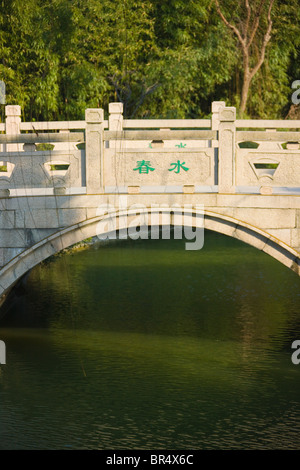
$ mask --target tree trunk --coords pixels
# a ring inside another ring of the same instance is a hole
[[[245,113],[248,97],[251,79],[249,72],[245,72],[244,74],[243,81],[241,96],[241,100],[239,112],[240,116],[240,118],[243,118]]]
[[[259,58],[255,65],[251,70],[250,66],[251,46],[254,40],[258,30],[261,17],[263,13],[263,8],[266,4],[266,0],[260,0],[260,4],[254,16],[252,28],[249,31],[249,23],[251,19],[251,8],[249,0],[245,0],[245,3],[247,11],[247,18],[238,27],[234,24],[231,24],[226,18],[220,8],[219,0],[214,0],[218,13],[224,23],[237,37],[243,54],[243,81],[239,114],[242,119],[245,113],[251,81],[262,65],[265,59],[265,53],[267,45],[270,42],[272,26],[271,12],[275,0],[269,0],[269,4],[267,14],[267,28],[264,35]]]

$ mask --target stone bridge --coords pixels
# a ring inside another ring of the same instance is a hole
[[[103,109],[87,109],[84,121],[62,122],[21,122],[20,106],[6,106],[6,122],[0,125],[0,295],[3,300],[11,288],[24,274],[37,264],[61,250],[90,237],[141,225],[152,227],[165,225],[167,221],[175,226],[204,227],[239,239],[270,255],[300,275],[300,121],[275,120],[237,120],[235,107],[226,107],[225,102],[213,102],[211,119],[177,120],[123,120],[122,103],[111,103],[106,121]]]

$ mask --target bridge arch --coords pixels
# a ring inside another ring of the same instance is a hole
[[[0,298],[4,298],[17,281],[27,272],[35,266],[51,256],[71,246],[88,238],[111,233],[111,226],[108,222],[114,222],[114,220],[122,220],[121,228],[126,228],[128,222],[136,212],[131,209],[125,210],[103,215],[89,219],[60,230],[38,242],[15,257],[0,270]],[[204,220],[204,228],[210,230],[238,239],[268,254],[293,271],[300,276],[300,256],[298,252],[286,244],[265,231],[257,228],[252,225],[229,216],[210,211],[190,208],[190,218],[185,219],[185,224],[189,223],[191,227],[195,227],[195,218],[200,217]],[[153,213],[153,209],[144,209],[144,215],[148,216]],[[149,216],[149,226],[151,218]]]

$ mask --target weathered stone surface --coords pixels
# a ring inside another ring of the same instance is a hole
[[[252,225],[263,229],[288,228],[294,228],[296,224],[296,218],[295,211],[291,209],[276,209],[268,208],[264,209],[260,208],[236,208],[234,211],[234,217],[238,219],[246,222]]]
[[[2,211],[1,209],[0,214],[0,229],[10,229],[15,227],[15,211]]]
[[[23,251],[23,248],[0,248],[0,268],[6,264],[11,260],[14,258]]]
[[[295,255],[294,255],[290,253],[286,250],[282,248],[274,242],[270,240],[269,240],[267,244],[265,246],[263,250],[266,253],[273,257],[280,262],[289,268],[292,268],[295,262]]]
[[[24,188],[40,188],[53,187],[55,184],[55,178],[60,179],[64,186],[81,186],[82,182],[82,173],[83,171],[81,163],[81,151],[77,150],[69,150],[68,152],[50,151],[23,152],[3,153],[1,157],[6,163],[12,166],[11,176],[9,178],[9,188],[13,189]],[[54,165],[69,165],[68,170],[51,170]]]
[[[209,149],[197,152],[193,151],[160,151],[160,149],[147,152],[126,152],[125,156],[123,152],[114,152],[110,151],[105,153],[105,184],[109,186],[128,185],[132,186],[139,185],[148,185],[152,186],[159,185],[167,185],[171,186],[187,184],[188,185],[196,185],[203,184],[207,185],[214,184],[214,167],[213,150]]]
[[[1,247],[4,248],[25,248],[27,244],[26,241],[26,234],[24,229],[17,230],[13,229],[14,230],[8,229],[0,229],[0,239]]]
[[[288,245],[293,247],[297,245],[292,240],[292,235],[294,231],[298,231],[297,232],[299,231],[295,229],[268,229],[268,233],[269,233],[274,237],[277,239],[282,241]]]
[[[24,212],[25,220],[25,228],[52,228],[67,227],[74,224],[82,221],[87,218],[87,213],[85,208],[80,208],[76,209],[35,209],[28,211]]]
[[[233,237],[238,239],[250,245],[251,245],[260,250],[264,250],[263,249],[267,241],[267,237],[264,234],[256,232],[254,236],[253,230],[252,230],[247,227],[241,226],[237,226],[237,227],[233,235]]]
[[[300,150],[292,150],[288,151],[284,149],[273,151],[250,149],[241,149],[237,146],[236,173],[236,184],[243,186],[255,186],[259,185],[259,175],[263,170],[258,171],[254,165],[257,164],[263,164],[274,163],[278,164],[272,176],[272,186],[295,187],[300,187],[300,163],[299,158],[300,154]]]

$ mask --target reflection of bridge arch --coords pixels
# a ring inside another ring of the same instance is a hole
[[[129,223],[132,228],[134,217],[132,209],[126,210],[107,215],[95,217],[61,230],[49,236],[27,249],[7,263],[0,271],[0,296],[5,295],[16,282],[27,272],[35,266],[49,257],[56,254],[62,250],[71,246],[88,238],[111,232],[111,224],[106,224],[100,223],[106,220],[112,222],[116,220],[121,221],[121,227],[126,228]],[[299,254],[289,246],[268,233],[249,224],[228,216],[209,211],[204,211],[204,228],[210,230],[238,239],[268,254],[295,272],[300,276],[300,261]],[[185,219],[185,225],[195,226],[195,217],[203,217],[203,211],[194,209],[190,209],[190,217]],[[143,209],[144,216],[148,218],[148,226],[151,226],[151,216],[150,209]],[[162,209],[157,210],[160,214]]]

